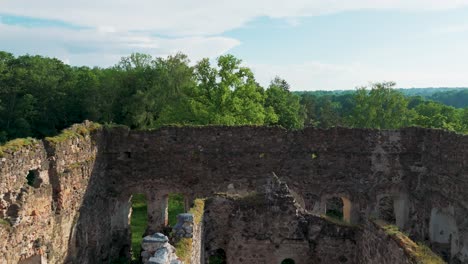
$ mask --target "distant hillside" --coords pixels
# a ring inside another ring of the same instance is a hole
[[[437,92],[428,98],[430,99],[448,105],[453,106],[459,108],[464,108],[468,107],[468,89],[464,88],[466,89],[458,90],[447,91],[441,92]]]
[[[442,103],[446,105],[452,106],[458,108],[464,108],[468,107],[468,88],[461,87],[451,88],[443,87],[438,88],[397,88],[396,90],[402,93],[407,97],[418,96],[422,97],[427,100],[430,100]],[[353,94],[355,90],[335,90],[331,91],[320,90],[316,91],[297,91],[293,93],[300,95],[308,94],[313,95],[318,97],[325,96],[340,96]]]
[[[437,93],[446,92],[451,92],[463,90],[467,90],[468,88],[466,87],[452,87],[454,88],[445,87],[431,88],[433,87],[429,88],[398,88],[396,89],[408,96],[422,96],[428,98],[433,95]]]

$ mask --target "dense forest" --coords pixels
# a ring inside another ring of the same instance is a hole
[[[440,128],[463,133],[468,133],[468,89],[445,90],[425,96],[417,95],[406,95],[391,82],[377,83],[351,91],[341,92],[291,92],[288,82],[276,76],[267,88],[258,84],[251,70],[243,66],[241,60],[231,55],[220,56],[214,64],[207,58],[192,65],[186,55],[178,54],[164,58],[154,58],[149,55],[136,53],[121,59],[115,66],[107,68],[72,67],[56,59],[28,55],[16,57],[8,52],[0,52],[0,142],[19,137],[41,137],[58,133],[63,128],[87,119],[106,124],[121,124],[138,129],[151,129],[166,125],[278,125],[290,129],[299,129],[305,126],[325,128],[336,126],[388,129],[409,126]]]

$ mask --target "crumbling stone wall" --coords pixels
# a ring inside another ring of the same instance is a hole
[[[380,228],[379,228],[373,223],[369,221],[365,221],[362,230],[356,240],[358,244],[357,263],[368,263],[391,264],[397,263],[404,264],[410,264],[414,263],[397,243],[387,234]]]
[[[205,249],[204,241],[204,237],[205,231],[203,221],[201,221],[197,223],[195,221],[193,228],[192,248],[190,262],[192,264],[199,264],[204,263],[204,247]]]
[[[446,230],[454,230],[450,247],[450,258],[455,261],[468,262],[468,225],[465,219],[468,212],[467,189],[468,137],[439,130],[412,128],[390,131],[336,128],[325,130],[308,128],[300,131],[288,131],[279,128],[253,127],[164,128],[154,131],[132,131],[121,127],[99,130],[92,135],[73,137],[53,146],[46,140],[33,147],[27,145],[14,153],[7,153],[0,166],[0,212],[4,213],[13,204],[19,205],[9,210],[25,217],[35,210],[45,219],[17,225],[10,230],[0,224],[0,253],[13,262],[24,251],[26,256],[32,255],[35,238],[44,237],[43,248],[59,264],[63,258],[76,263],[108,262],[116,257],[129,255],[129,231],[128,222],[130,196],[135,193],[144,193],[151,202],[148,209],[151,228],[164,225],[165,196],[169,193],[181,193],[190,198],[209,197],[218,192],[245,193],[255,191],[257,186],[263,186],[273,171],[289,186],[308,211],[317,214],[325,214],[326,207],[323,201],[328,197],[339,197],[346,201],[346,219],[357,225],[365,218],[378,216],[378,201],[383,196],[393,197],[396,223],[414,239],[432,243],[430,231],[433,208],[447,211],[454,220]],[[40,188],[27,193],[25,202],[19,204],[17,197],[25,183],[20,183],[31,169],[37,169],[50,180]],[[22,238],[18,234],[28,234],[31,238]],[[15,199],[5,198],[14,193]]]
[[[191,197],[208,197],[217,192],[246,193],[265,183],[265,175],[276,172],[303,201],[305,208],[316,214],[324,214],[326,210],[325,197],[339,197],[346,201],[346,218],[353,223],[359,223],[362,218],[379,216],[378,202],[384,195],[394,200],[395,223],[413,238],[430,244],[429,226],[432,208],[454,206],[458,208],[454,217],[459,230],[457,250],[451,250],[453,256],[459,255],[462,261],[468,261],[462,252],[468,243],[465,239],[468,229],[462,218],[467,215],[468,206],[464,201],[468,188],[467,175],[468,137],[443,131],[417,128],[388,131],[337,128],[326,130],[308,128],[301,131],[288,131],[278,128],[256,127],[211,127],[207,128],[166,128],[151,132],[131,131],[124,129],[111,130],[106,137],[113,143],[106,144],[107,162],[114,165],[106,173],[116,179],[115,189],[124,192],[136,192],[141,182],[155,193],[174,192],[186,194]]]
[[[36,140],[17,150],[6,152],[0,160],[0,257],[3,263],[17,263],[21,260],[26,263],[35,259],[48,259],[50,263],[62,263],[72,249],[69,245],[78,214],[79,210],[83,205],[83,196],[87,189],[90,177],[94,168],[94,163],[97,151],[96,145],[89,133],[77,137],[68,137],[52,142],[55,139],[40,141]],[[40,184],[33,186],[28,185],[26,177],[31,170],[40,178]],[[15,218],[10,215],[11,207],[15,207]],[[76,130],[79,125],[71,129]]]
[[[363,226],[352,225],[329,217],[318,217],[307,213],[296,203],[286,184],[276,181],[266,191],[249,195],[244,197],[228,195],[219,196],[208,200],[205,215],[205,259],[205,263],[209,263],[210,256],[222,249],[227,253],[226,263],[280,263],[285,259],[291,259],[298,263],[339,263],[358,264],[388,263],[415,264],[416,260],[411,259],[396,242],[380,228],[368,221],[363,222]]]
[[[45,249],[41,244],[42,240],[51,239],[51,235],[42,233],[41,230],[50,228],[48,222],[54,218],[53,211],[51,207],[51,196],[52,188],[49,182],[47,175],[49,167],[47,160],[47,155],[42,142],[38,141],[34,141],[30,144],[13,153],[6,153],[0,159],[0,252],[0,259],[4,259],[9,263],[16,263],[21,259],[27,258]],[[35,189],[27,184],[27,176],[30,170],[37,170],[44,180],[42,184]]]
[[[222,248],[226,253],[226,263],[280,263],[285,259],[292,259],[298,264],[315,263],[355,263],[357,249],[355,238],[358,228],[345,225],[337,225],[315,216],[301,214],[298,210],[290,196],[266,197],[259,192],[245,197],[216,197],[207,201],[204,225],[205,225],[205,263],[209,263],[209,258]]]

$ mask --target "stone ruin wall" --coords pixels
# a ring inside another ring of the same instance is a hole
[[[291,259],[298,263],[327,263],[368,264],[380,263],[385,264],[411,264],[420,263],[407,253],[394,238],[372,221],[364,220],[358,226],[324,217],[309,214],[295,201],[293,195],[285,184],[281,183],[271,190],[244,196],[225,194],[208,199],[204,219],[207,232],[205,232],[205,263],[209,263],[209,258],[221,249],[226,252],[226,262],[231,264],[242,263],[280,263],[286,258]]]
[[[203,220],[198,223],[194,222],[193,229],[192,246],[190,260],[190,264],[198,264],[205,263],[204,260],[204,255],[205,249],[204,238],[205,230]]]
[[[357,263],[367,263],[392,264],[396,263],[405,264],[413,264],[414,262],[404,251],[401,246],[384,231],[371,221],[364,221],[364,229],[363,227],[357,240],[358,256]]]
[[[209,258],[221,249],[226,252],[226,263],[238,264],[243,263],[261,264],[266,263],[280,263],[286,259],[293,259],[297,264],[318,263],[357,263],[357,247],[356,238],[359,232],[358,228],[343,223],[335,224],[319,217],[307,214],[296,203],[287,186],[282,183],[265,192],[260,191],[241,197],[235,195],[217,196],[207,200],[204,218],[204,223],[206,230],[204,237],[205,245],[205,263],[209,263]]]
[[[50,263],[62,263],[72,249],[68,244],[78,220],[79,209],[82,207],[83,197],[88,187],[89,180],[93,170],[97,151],[97,144],[87,135],[80,138],[71,138],[54,144],[46,140],[41,141],[37,140],[13,153],[6,153],[0,159],[0,220],[0,255],[1,263],[41,263],[33,261],[39,255],[47,256]],[[31,172],[35,174],[38,182],[34,187],[27,184],[26,176]]]
[[[27,146],[0,159],[0,212],[4,217],[11,206],[15,204],[22,219],[15,227],[0,225],[0,252],[9,263],[17,263],[20,257],[26,258],[38,253],[36,240],[41,240],[40,251],[47,253],[50,263],[61,263],[65,260],[76,263],[105,263],[116,257],[128,255],[130,233],[128,223],[131,194],[144,193],[148,199],[148,215],[150,228],[158,228],[164,225],[164,214],[168,193],[182,193],[189,201],[197,197],[209,197],[218,192],[248,193],[264,183],[273,171],[288,185],[302,205],[311,213],[324,214],[327,197],[341,197],[345,202],[345,218],[355,224],[367,217],[378,217],[378,200],[385,196],[394,200],[396,223],[413,238],[451,252],[449,256],[468,263],[468,205],[465,200],[468,195],[467,165],[468,159],[468,137],[437,130],[413,128],[391,131],[335,128],[330,130],[310,129],[289,132],[279,128],[251,127],[207,127],[203,128],[165,128],[154,131],[130,131],[125,128],[104,129],[89,136],[70,138],[54,146],[45,139],[34,146]],[[25,178],[29,171],[37,169],[44,181],[42,187],[35,188],[25,185]]]

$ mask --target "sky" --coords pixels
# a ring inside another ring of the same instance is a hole
[[[394,81],[398,87],[468,87],[468,0],[239,0],[235,1],[215,0],[77,0],[73,1],[53,0],[0,0],[0,49],[17,55],[32,54],[59,58],[67,64],[106,67],[114,65],[124,56],[137,52],[163,57],[180,52],[187,54],[194,63],[205,57],[214,59],[224,54],[230,53],[243,60],[243,64],[253,70],[258,82],[265,86],[277,75],[290,83],[292,90],[321,90],[352,89],[375,82]]]

